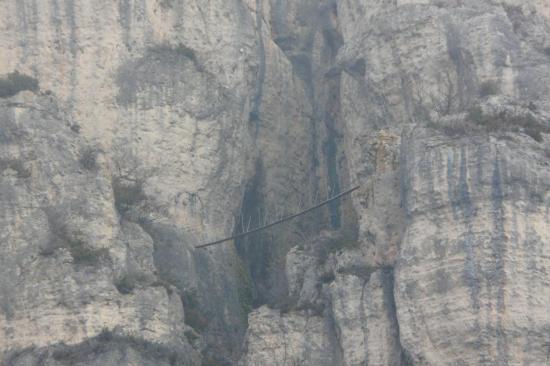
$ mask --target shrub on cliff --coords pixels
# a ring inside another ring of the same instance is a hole
[[[0,79],[0,98],[5,98],[13,96],[20,92],[25,90],[29,90],[35,92],[39,90],[39,85],[38,80],[32,77],[22,74],[17,71],[9,74],[5,77]]]
[[[87,170],[92,171],[96,169],[97,167],[97,157],[99,153],[99,149],[94,147],[86,147],[80,151],[79,162],[82,167]]]
[[[468,116],[470,120],[486,130],[490,132],[502,131],[523,132],[538,142],[542,142],[543,138],[542,133],[550,133],[550,127],[545,126],[534,117],[532,113],[508,113],[504,111],[497,114],[486,114],[480,106],[473,106],[468,112]]]
[[[73,259],[73,264],[78,267],[82,267],[97,266],[110,259],[108,248],[94,248],[85,241],[83,232],[70,230],[68,222],[69,214],[67,208],[58,208],[48,207],[44,209],[50,232],[50,239],[46,246],[42,247],[39,254],[45,257],[54,255],[57,250],[63,248],[67,250]]]

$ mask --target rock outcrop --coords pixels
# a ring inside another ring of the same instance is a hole
[[[192,0],[45,1],[5,0],[0,18],[0,359],[5,365],[235,365],[543,365],[550,362],[550,317],[546,311],[550,290],[550,10],[547,1],[413,0]],[[294,222],[233,242],[201,250],[194,246],[257,226],[357,184],[362,187],[349,199],[339,200]]]
[[[328,76],[339,78],[340,122],[351,181],[362,182],[362,192],[353,197],[358,219],[358,241],[351,247],[341,247],[327,258],[331,274],[321,275],[326,269],[308,255],[296,257],[293,251],[286,260],[290,290],[301,295],[293,302],[297,312],[307,303],[313,309],[322,309],[325,317],[332,320],[332,332],[338,341],[332,353],[340,355],[339,365],[404,365],[541,365],[548,362],[549,318],[543,313],[548,291],[548,218],[549,130],[547,90],[548,60],[546,37],[549,29],[548,6],[542,2],[461,2],[415,1],[401,2],[337,1],[338,26],[343,41]],[[322,247],[325,239],[318,238],[313,246]],[[273,349],[279,340],[273,336]]]

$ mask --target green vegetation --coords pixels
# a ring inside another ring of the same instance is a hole
[[[35,92],[39,90],[39,84],[37,79],[31,77],[23,74],[21,74],[17,71],[9,74],[5,77],[0,79],[0,98],[5,98],[13,96],[20,92],[25,90],[29,90]]]

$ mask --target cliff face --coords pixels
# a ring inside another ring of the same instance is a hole
[[[401,347],[412,364],[430,365],[445,364],[543,364],[548,362],[548,318],[544,309],[548,291],[549,194],[548,177],[548,69],[547,40],[541,35],[549,33],[548,5],[541,2],[433,2],[371,5],[359,2],[338,8],[342,25],[360,24],[342,28],[346,44],[339,54],[342,65],[365,63],[365,75],[344,74],[342,99],[348,141],[346,147],[353,172],[364,173],[370,184],[370,198],[359,203],[360,227],[367,240],[371,236],[375,262],[395,267],[395,300]],[[399,153],[393,170],[371,156],[388,156],[381,146],[398,144]],[[372,130],[383,129],[396,136],[392,142],[379,138],[368,144]],[[400,192],[400,200],[386,199]],[[380,213],[387,213],[383,221],[379,220]],[[365,17],[353,22],[358,13]]]
[[[550,7],[545,0],[507,1],[236,0],[184,1],[173,0],[61,1],[4,0],[0,21],[0,205],[0,359],[7,365],[413,365],[543,365],[550,361],[550,317],[546,311],[550,290]],[[358,193],[290,224],[236,242],[200,250],[194,246],[265,222],[356,184],[362,185]]]

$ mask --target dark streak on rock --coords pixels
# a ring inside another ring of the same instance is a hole
[[[505,309],[504,294],[506,279],[504,268],[504,259],[506,252],[504,227],[503,188],[502,176],[506,176],[500,170],[506,171],[505,162],[500,162],[497,150],[494,162],[494,167],[491,188],[491,200],[493,212],[493,226],[494,224],[493,236],[491,240],[492,248],[493,268],[491,268],[487,274],[487,284],[490,288],[493,283],[497,285],[496,301],[497,315],[496,324],[494,327],[494,337],[497,343],[497,355],[499,365],[508,365],[508,347],[502,322]]]
[[[241,259],[250,273],[253,284],[253,306],[256,307],[263,305],[268,301],[270,259],[272,255],[268,241],[269,234],[260,232],[246,237],[240,238],[235,241],[235,245],[238,254]],[[241,207],[241,217],[236,220],[234,229],[234,233],[237,234],[245,231],[248,226],[252,228],[262,226],[261,219],[257,212],[265,212],[265,204],[262,192],[262,187],[265,183],[265,176],[262,159],[257,159],[255,167],[255,172],[247,184],[245,190]]]
[[[132,8],[130,0],[118,0],[119,16],[119,21],[124,32],[123,37],[125,45],[128,49],[130,46],[130,36],[132,21]]]
[[[325,291],[323,294],[324,301],[326,305],[325,308],[324,321],[325,319],[326,328],[329,329],[329,342],[332,350],[334,350],[333,356],[334,364],[338,365],[343,364],[343,351],[340,340],[341,335],[341,331],[335,318],[332,309],[333,309],[332,300],[331,296]]]
[[[393,337],[399,342],[400,354],[394,356],[399,357],[399,360],[389,360],[392,365],[400,363],[403,366],[412,366],[413,362],[409,350],[403,347],[400,341],[400,332],[397,315],[397,308],[395,300],[395,285],[394,268],[383,268],[380,273],[383,293],[383,301],[384,309],[390,322],[393,326],[392,329],[394,333]]]
[[[447,39],[447,45],[449,56],[455,67],[457,79],[457,90],[459,102],[459,110],[462,110],[468,106],[469,106],[471,96],[475,94],[475,83],[472,76],[476,73],[471,69],[472,65],[475,65],[472,55],[467,50],[462,47],[460,35],[454,24],[450,22],[447,25],[447,31],[446,35]]]
[[[408,199],[409,201],[409,192],[411,181],[410,173],[409,172],[410,166],[408,166],[408,160],[414,161],[413,153],[409,146],[408,136],[403,135],[401,141],[399,163],[399,171],[400,177],[399,181],[400,197],[400,204],[407,218],[411,215]]]
[[[463,146],[461,149],[460,171],[459,180],[459,203],[461,207],[464,219],[468,221],[471,221],[474,211],[473,204],[470,197],[470,190],[468,184],[468,179],[467,162],[466,151]]]
[[[61,15],[58,0],[51,0],[52,6],[52,12],[51,16],[50,21],[53,26],[55,30],[55,41],[58,46],[61,41],[62,35],[62,26]]]
[[[454,151],[448,152],[447,159],[447,187],[448,199],[451,204],[452,209],[455,220],[457,219],[457,203],[455,197],[453,182],[454,182],[453,170],[454,158]]]
[[[196,242],[196,238],[176,226],[154,222],[143,221],[138,223],[151,238],[154,244],[153,258],[158,275],[161,280],[176,287],[183,300],[186,293],[196,293],[196,297],[192,300],[196,303],[196,309],[186,309],[184,300],[184,311],[187,316],[197,316],[196,312],[200,310],[200,316],[206,319],[204,326],[207,331],[203,333],[208,343],[218,345],[220,354],[231,354],[231,349],[238,349],[244,335],[244,325],[241,318],[233,314],[239,314],[240,308],[235,289],[238,285],[233,277],[225,275],[220,276],[223,270],[213,271],[219,264],[214,263],[212,256],[208,252],[190,251],[188,243]],[[202,279],[195,284],[189,274],[194,272],[195,277]],[[222,291],[212,291],[213,287]]]
[[[78,50],[78,42],[76,32],[75,6],[74,0],[65,0],[65,11],[69,24],[70,32],[69,45],[69,49],[73,58],[75,58]]]
[[[262,22],[262,18],[263,2],[260,0],[256,0],[256,29],[258,33],[258,52],[259,66],[255,89],[255,93],[252,101],[252,105],[249,117],[249,122],[254,122],[255,129],[254,133],[257,138],[259,130],[261,117],[260,115],[263,93],[263,89],[266,73],[266,57],[262,31],[263,31]]]
[[[327,169],[327,177],[330,190],[329,195],[332,196],[341,193],[340,183],[337,159],[338,151],[338,141],[339,139],[336,124],[336,120],[339,114],[339,102],[335,103],[331,101],[337,101],[340,89],[339,83],[336,83],[336,85],[332,86],[330,92],[334,97],[329,102],[329,107],[328,107],[324,117],[327,134],[327,138],[323,147],[323,152],[325,157]],[[334,229],[338,229],[341,225],[340,200],[337,200],[329,204],[330,219],[331,227]]]
[[[215,77],[203,69],[194,51],[182,44],[175,46],[164,44],[160,44],[147,48],[143,56],[129,61],[122,65],[118,70],[116,79],[119,89],[116,98],[118,104],[126,107],[135,106],[139,109],[147,109],[165,105],[174,106],[178,105],[198,120],[215,117],[223,112],[228,95],[225,89],[219,85]]]

